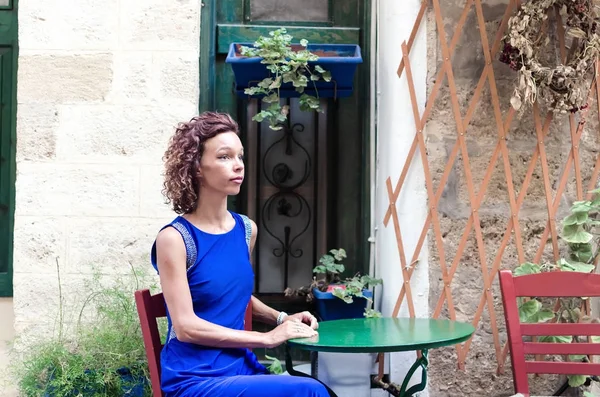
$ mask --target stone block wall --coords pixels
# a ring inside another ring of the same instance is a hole
[[[438,397],[464,395],[506,396],[513,393],[510,357],[506,360],[503,374],[499,374],[489,311],[486,305],[467,356],[465,371],[457,369],[456,348],[436,349],[430,353],[431,371],[430,395]],[[446,260],[449,268],[453,260],[472,208],[470,203],[463,160],[459,153],[438,206]],[[479,210],[480,222],[485,248],[485,265],[491,270],[511,215],[503,160],[501,155],[496,164]],[[469,13],[452,60],[452,65],[461,112],[464,117],[484,68],[485,62],[476,13],[473,6]],[[477,195],[498,140],[498,131],[490,94],[490,86],[486,83],[472,120],[465,131],[471,172]],[[551,242],[540,242],[548,215],[542,170],[539,158],[519,214],[519,221],[525,261],[533,261],[539,245],[547,243],[541,262],[553,261]],[[457,138],[457,134],[447,81],[445,79],[426,128],[429,160],[436,189]],[[451,285],[457,320],[472,321],[480,303],[483,287],[480,253],[472,230],[464,251],[460,257],[458,269]],[[520,191],[537,142],[532,108],[514,117],[506,136],[510,167],[516,196]],[[552,195],[554,197],[571,148],[571,135],[567,116],[558,116],[552,122],[545,144]],[[593,109],[589,114],[580,145],[580,164],[585,193],[600,149],[597,112]],[[431,92],[443,60],[433,9],[428,10],[428,97]],[[497,54],[492,61],[502,115],[505,119],[510,106],[509,102],[517,76],[507,65],[499,62]],[[430,307],[433,312],[443,288],[439,251],[436,246],[434,235],[430,232],[428,240],[430,258]],[[484,0],[482,6],[488,38],[491,47],[509,0]],[[462,0],[441,1],[446,40],[450,43],[465,4]],[[571,169],[570,178],[564,193],[560,198],[560,208],[556,218],[557,228],[576,197],[575,172]],[[498,324],[501,347],[505,345],[506,335],[499,284],[496,276],[492,286],[494,313]],[[552,395],[562,381],[555,377],[543,376],[532,378],[532,395]],[[513,269],[520,264],[513,233],[501,258],[501,269]],[[445,305],[441,316],[447,318],[448,312]],[[555,40],[555,33],[550,29],[550,35]],[[596,103],[591,103],[591,109],[597,108]],[[542,121],[546,113],[542,111]]]
[[[116,274],[129,274],[131,265],[150,271],[149,252],[156,233],[173,215],[164,203],[160,192],[162,181],[162,154],[177,122],[187,120],[197,113],[199,91],[198,87],[200,2],[196,0],[161,1],[157,0],[110,0],[101,2],[86,0],[72,1],[20,1],[17,137],[17,166],[14,265],[14,301],[16,334],[24,339],[50,333],[58,318],[58,263],[66,312],[77,305],[85,295],[84,281],[94,272],[109,281]]]

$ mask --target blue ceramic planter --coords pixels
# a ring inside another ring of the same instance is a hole
[[[358,45],[344,44],[309,44],[307,49],[319,56],[319,61],[309,62],[310,66],[320,65],[324,69],[331,72],[332,78],[331,82],[319,81],[315,82],[319,97],[326,98],[346,97],[352,95],[354,77],[358,64],[362,63],[361,49]],[[225,62],[230,64],[234,74],[235,82],[235,91],[237,95],[245,98],[249,96],[243,93],[245,89],[270,76],[270,71],[261,63],[262,57],[245,57],[240,54],[241,46],[253,47],[253,43],[232,43]],[[296,92],[291,83],[285,83],[280,89],[281,98],[298,97],[302,94]],[[315,88],[310,82],[305,90],[306,94],[315,95]]]
[[[315,288],[313,290],[313,294],[315,299],[317,312],[323,321],[343,319],[362,318],[364,315],[364,311],[368,302],[365,298],[361,298],[353,297],[353,303],[349,304],[345,302],[341,299],[336,297],[330,292],[322,292]],[[371,299],[373,295],[370,290],[363,290],[363,295]]]

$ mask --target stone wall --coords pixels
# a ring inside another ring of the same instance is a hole
[[[20,50],[18,78],[17,169],[14,263],[14,293],[15,327],[17,334],[24,339],[50,333],[58,317],[58,263],[66,314],[78,304],[85,293],[84,281],[94,272],[109,280],[116,274],[128,274],[131,266],[149,269],[149,250],[159,227],[172,217],[160,194],[162,179],[162,158],[168,138],[177,122],[187,120],[197,112],[200,2],[196,0],[163,1],[155,0],[61,1],[20,1],[19,20],[19,40]]]
[[[497,374],[497,362],[489,311],[486,306],[468,354],[465,371],[457,369],[456,349],[452,348],[433,350],[430,355],[431,371],[430,395],[438,397],[463,395],[482,396],[505,396],[513,393],[510,359],[506,360],[504,374]],[[449,176],[439,207],[446,260],[448,268],[453,260],[472,208],[469,198],[463,158],[459,155]],[[485,263],[490,270],[497,254],[510,217],[509,197],[503,162],[501,156],[497,161],[479,211],[481,229],[485,247]],[[452,60],[452,66],[457,88],[457,93],[463,118],[465,114],[485,65],[475,7],[469,13]],[[498,140],[498,131],[490,94],[490,87],[487,83],[466,132],[469,162],[476,194],[480,192],[480,186]],[[480,258],[474,232],[471,231],[466,247],[460,258],[458,269],[451,285],[457,320],[472,321],[479,305],[483,288],[483,281]],[[436,189],[456,140],[457,133],[446,79],[426,128],[431,171]],[[533,261],[548,217],[542,170],[539,159],[518,217],[525,261]],[[537,142],[532,109],[528,109],[513,119],[506,137],[511,172],[516,194],[518,195]],[[567,116],[560,116],[553,121],[545,143],[552,195],[554,197],[571,148],[571,137]],[[580,146],[581,168],[585,192],[599,149],[597,114],[592,111],[589,115]],[[432,8],[428,12],[428,97],[431,92],[442,61],[440,42]],[[493,65],[503,119],[507,115],[516,74],[494,56]],[[442,290],[439,249],[435,246],[435,237],[431,231],[428,239],[430,258],[430,309],[434,311]],[[487,34],[491,47],[507,5],[507,0],[482,0]],[[449,44],[466,1],[461,0],[441,1],[444,27]],[[497,276],[492,287],[494,313],[498,324],[501,347],[505,345],[506,335]],[[573,169],[566,189],[560,200],[560,209],[557,218],[557,226],[577,195]],[[532,395],[551,395],[560,383],[556,378],[544,376],[533,379]],[[520,265],[513,233],[502,256],[501,269],[512,269]],[[552,261],[552,248],[548,242],[541,261]],[[441,317],[449,316],[445,305]],[[555,38],[551,28],[550,35]]]

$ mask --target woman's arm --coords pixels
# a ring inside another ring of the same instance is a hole
[[[284,324],[267,333],[236,330],[220,326],[200,318],[194,313],[186,272],[186,249],[181,235],[174,228],[166,228],[159,233],[156,242],[157,262],[161,286],[177,338],[180,341],[221,348],[235,348],[239,347],[254,348],[266,347],[270,348],[278,345],[293,337],[309,337],[314,335],[314,331],[303,324]]]
[[[277,319],[280,312],[277,311],[271,308],[254,296],[251,297],[253,318],[263,323],[271,325],[277,325]]]
[[[251,297],[253,317],[257,320],[266,324],[273,325],[277,325],[277,321],[279,314],[281,313],[271,308],[254,296]],[[282,321],[291,320],[297,320],[308,325],[313,329],[318,329],[317,319],[308,312],[302,312],[290,316],[286,316]],[[254,221],[250,220],[252,228],[252,232],[250,244],[250,255],[253,251],[258,233],[257,226]]]

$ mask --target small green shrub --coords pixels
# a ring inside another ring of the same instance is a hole
[[[143,396],[151,396],[150,383],[144,346],[133,292],[142,285],[146,287],[150,284],[139,271],[135,271],[132,266],[133,277],[124,276],[117,279],[115,284],[109,287],[102,287],[97,276],[86,283],[90,292],[79,311],[79,319],[72,333],[65,332],[66,324],[62,324],[63,314],[63,296],[59,297],[61,301],[59,330],[56,335],[28,346],[22,353],[22,357],[13,368],[21,395],[29,397],[48,396],[64,397],[71,396],[134,396],[133,386],[141,384]],[[165,327],[163,322],[161,335],[164,335]],[[140,390],[135,390],[137,396]]]

